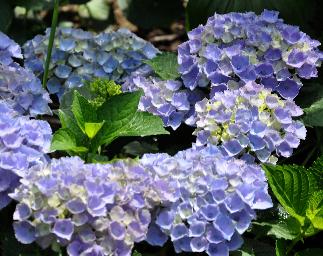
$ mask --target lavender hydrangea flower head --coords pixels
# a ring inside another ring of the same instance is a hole
[[[133,85],[138,89],[143,89],[144,93],[140,100],[138,108],[142,111],[146,111],[161,117],[165,126],[171,126],[174,130],[178,128],[184,120],[187,124],[192,124],[192,119],[194,116],[194,107],[195,103],[202,99],[204,95],[201,91],[197,90],[193,92],[183,87],[180,81],[171,80],[163,81],[157,78],[152,77],[146,78],[142,76],[138,76],[133,79]]]
[[[144,241],[151,218],[150,210],[162,202],[168,202],[172,200],[174,191],[168,179],[156,170],[147,171],[143,165],[133,160],[121,160],[112,164],[85,164],[79,157],[70,157],[52,161],[50,165],[39,165],[32,168],[28,176],[24,177],[21,185],[11,196],[19,202],[14,217],[16,221],[14,225],[16,237],[21,243],[30,243],[35,241],[44,248],[57,243],[61,246],[67,246],[67,251],[70,256],[87,255],[130,255],[134,242]]]
[[[249,227],[251,220],[255,218],[255,209],[266,209],[273,206],[267,191],[267,186],[265,175],[259,166],[246,163],[242,160],[226,158],[217,147],[209,146],[201,150],[194,148],[180,152],[172,158],[161,159],[151,163],[151,168],[169,172],[177,181],[179,192],[176,197],[176,201],[168,206],[162,208],[156,212],[154,220],[148,231],[147,240],[150,244],[162,246],[170,236],[174,245],[176,252],[205,252],[209,255],[228,255],[230,251],[238,249],[243,243],[241,235]]]
[[[106,32],[96,35],[79,29],[63,28],[58,28],[53,50],[53,55],[50,70],[50,78],[47,84],[47,88],[51,94],[56,94],[60,97],[66,88],[67,89],[83,86],[83,80],[91,80],[95,77],[103,77],[120,83],[132,72],[146,65],[143,60],[152,58],[159,52],[153,45],[138,37],[126,29],[120,29],[115,32]],[[50,31],[48,28],[45,35],[39,35],[24,45],[24,49],[25,65],[38,75],[42,74],[44,65]]]
[[[18,66],[18,64],[14,63],[14,62],[13,58],[17,58],[20,59],[23,57],[21,53],[21,49],[19,45],[17,44],[6,35],[0,31],[0,64],[8,66]]]
[[[215,87],[217,91],[226,88],[230,81],[238,82],[242,86],[251,81],[259,81],[266,87],[275,91],[286,99],[292,99],[296,97],[302,84],[300,78],[309,79],[317,76],[317,67],[321,65],[322,54],[317,47],[321,44],[299,30],[298,27],[284,24],[282,19],[278,19],[278,12],[265,10],[259,17],[254,12],[243,13],[216,14],[208,19],[206,25],[201,25],[188,33],[189,40],[179,46],[178,53],[179,70],[182,76],[185,86],[191,89],[208,86]]]
[[[293,149],[298,147],[301,139],[304,140],[306,135],[306,130],[303,124],[299,121],[292,119],[300,115],[304,112],[291,100],[283,100],[277,95],[272,93],[271,90],[265,89],[263,85],[252,82],[248,82],[246,85],[238,90],[227,90],[223,92],[217,92],[210,100],[204,99],[196,104],[197,120],[196,124],[197,126],[195,133],[197,137],[197,145],[201,146],[209,143],[221,146],[229,156],[241,157],[248,159],[255,157],[262,162],[270,162],[275,163],[277,159],[275,156],[280,156],[287,157],[291,156]]]
[[[17,66],[13,67],[0,64],[0,99],[11,100],[15,102],[15,110],[22,114],[27,114],[32,116],[36,116],[40,114],[50,114],[51,111],[48,105],[51,101],[47,92],[42,87],[40,80],[30,71],[26,69]]]
[[[0,209],[6,206],[11,200],[8,196],[8,193],[12,192],[19,184],[19,178],[27,175],[29,168],[41,162],[45,162],[46,158],[45,154],[49,152],[51,137],[51,129],[48,123],[44,121],[28,119],[30,117],[20,116],[13,108],[13,102],[0,100]]]

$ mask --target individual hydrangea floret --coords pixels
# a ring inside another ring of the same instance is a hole
[[[41,162],[45,162],[46,158],[45,153],[49,152],[51,137],[51,128],[47,122],[38,120],[32,120],[25,116],[20,116],[13,108],[14,104],[12,102],[0,100],[0,210],[11,201],[7,194],[13,191],[19,184],[19,177],[24,177],[28,172],[28,168]]]
[[[225,157],[217,147],[209,146],[201,150],[194,148],[180,152],[173,157],[167,157],[152,161],[146,156],[142,159],[150,162],[151,168],[172,176],[177,182],[179,192],[175,195],[176,201],[168,206],[162,208],[156,213],[147,235],[147,241],[151,244],[161,246],[170,238],[174,245],[176,252],[206,252],[209,256],[224,255],[229,255],[229,251],[237,250],[243,243],[241,236],[250,226],[251,220],[255,218],[255,209],[266,209],[273,206],[267,190],[268,185],[264,173],[258,165],[248,164],[244,161]]]
[[[27,114],[32,116],[36,116],[42,114],[50,114],[51,111],[48,105],[51,101],[47,92],[42,87],[40,80],[30,71],[26,69],[16,66],[17,67],[7,66],[0,64],[0,99],[11,100],[15,102],[15,110],[22,114]]]
[[[201,146],[209,143],[221,146],[229,156],[241,157],[246,159],[251,160],[255,157],[262,162],[270,162],[275,163],[277,159],[276,156],[290,157],[293,150],[299,146],[301,138],[303,141],[306,136],[306,130],[304,125],[299,121],[293,119],[301,115],[304,111],[291,100],[284,100],[261,85],[254,82],[249,82],[243,87],[238,90],[219,92],[215,93],[210,100],[204,99],[196,104],[197,122],[196,121],[197,128],[195,132],[197,139],[197,145]]]
[[[265,10],[259,17],[253,12],[240,13],[216,14],[208,19],[206,25],[201,25],[188,33],[189,40],[179,46],[178,53],[179,70],[182,76],[185,86],[191,89],[198,87],[210,86],[218,91],[227,88],[227,84],[232,81],[237,82],[242,86],[251,81],[259,81],[266,87],[275,91],[286,99],[292,99],[296,97],[302,84],[300,78],[309,79],[317,76],[317,67],[320,66],[323,55],[318,49],[320,42],[312,39],[307,35],[300,31],[298,27],[284,24],[282,19],[278,19],[278,12]]]
[[[14,62],[13,58],[17,58],[20,59],[23,57],[21,53],[21,49],[19,45],[12,40],[6,35],[0,31],[0,64],[8,66],[17,66],[19,65]]]
[[[197,90],[193,92],[183,87],[180,81],[171,80],[163,81],[157,78],[150,77],[146,78],[142,76],[139,76],[133,79],[133,83],[137,89],[142,89],[144,93],[140,100],[138,108],[142,111],[146,111],[161,117],[165,126],[171,126],[175,131],[184,121],[189,124],[193,123],[192,119],[194,116],[194,107],[195,103],[202,99],[204,95],[201,91]]]
[[[16,238],[23,243],[31,243],[35,241],[43,248],[53,245],[67,246],[67,251],[69,256],[88,255],[124,255],[130,255],[134,242],[144,241],[151,219],[150,210],[164,202],[170,202],[173,198],[174,190],[168,177],[152,169],[146,170],[142,163],[132,160],[122,160],[109,164],[85,164],[79,157],[70,157],[52,161],[50,165],[39,165],[32,168],[27,176],[22,179],[22,184],[11,196],[19,202],[14,215],[15,223],[14,223]]]
[[[58,28],[54,45],[50,70],[49,80],[47,84],[47,88],[51,94],[56,94],[60,97],[66,89],[83,86],[83,80],[91,80],[96,77],[101,77],[121,83],[134,71],[147,65],[143,63],[143,60],[154,58],[158,51],[153,45],[125,29],[120,29],[115,32],[106,32],[96,35],[79,29],[65,28]],[[39,35],[27,42],[24,46],[25,65],[38,75],[42,75],[46,54],[50,29],[47,29],[45,35]]]

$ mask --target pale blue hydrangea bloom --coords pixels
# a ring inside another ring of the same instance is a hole
[[[0,64],[8,66],[18,66],[18,64],[14,62],[13,58],[17,58],[20,59],[23,57],[21,53],[21,49],[19,45],[2,32],[0,30]]]
[[[90,80],[96,77],[103,77],[121,83],[133,72],[145,66],[143,60],[154,58],[159,51],[151,44],[125,29],[120,29],[115,32],[104,32],[97,35],[79,29],[65,28],[58,28],[54,45],[51,62],[49,80],[47,84],[47,88],[51,94],[56,94],[60,97],[66,89],[83,86],[83,80]],[[24,49],[25,65],[32,70],[37,76],[43,73],[45,59],[50,31],[48,28],[45,35],[39,35],[25,44],[23,48]]]
[[[150,210],[164,202],[172,202],[174,190],[170,178],[165,176],[157,170],[152,169],[146,170],[143,165],[133,160],[122,160],[109,164],[85,164],[79,157],[70,157],[52,161],[50,165],[39,165],[31,168],[29,174],[22,179],[22,185],[10,196],[19,202],[14,215],[15,222],[14,226],[16,237],[21,243],[31,243],[35,241],[44,248],[57,243],[61,246],[67,246],[67,251],[70,256],[87,255],[130,255],[134,242],[139,242],[145,240],[148,227],[151,220]]]
[[[0,100],[0,209],[6,206],[11,200],[8,196],[8,193],[12,192],[19,184],[19,178],[27,175],[29,168],[41,162],[46,162],[46,155],[49,151],[52,131],[48,123],[44,121],[30,119],[28,116],[21,116],[12,108],[15,106],[15,102]]]
[[[227,90],[223,92],[214,93],[213,97],[209,100],[205,99],[196,104],[197,121],[195,133],[197,137],[197,145],[201,146],[209,143],[211,144],[220,145],[229,156],[241,157],[249,160],[255,158],[261,162],[270,162],[275,163],[278,156],[288,157],[292,155],[293,150],[299,146],[300,140],[304,140],[306,136],[306,130],[302,122],[293,119],[303,114],[302,109],[295,104],[292,100],[284,100],[260,84],[253,82],[248,82],[246,85],[238,90]]]
[[[8,100],[12,100],[14,103],[14,109],[21,114],[25,114],[33,116],[44,114],[50,114],[51,111],[48,105],[51,101],[48,94],[46,90],[43,89],[40,80],[29,70],[22,68],[18,66],[7,66],[0,64],[0,99]]]
[[[213,90],[219,91],[224,90],[231,81],[238,82],[239,86],[244,86],[247,82],[259,80],[266,88],[270,88],[286,99],[292,99],[296,97],[302,84],[300,78],[309,79],[317,76],[317,67],[320,66],[323,55],[318,49],[320,42],[312,39],[307,35],[300,31],[298,27],[284,24],[282,19],[278,19],[278,12],[265,10],[259,17],[253,12],[240,13],[216,14],[208,19],[206,25],[201,25],[188,33],[189,40],[179,46],[178,53],[179,70],[185,85],[192,90],[197,87],[211,86]]]
[[[173,157],[148,155],[142,157],[145,165],[160,172],[171,176],[176,180],[178,192],[174,197],[177,201],[167,206],[161,207],[156,213],[147,235],[147,240],[150,244],[161,246],[170,238],[174,245],[176,252],[205,252],[211,256],[228,256],[230,251],[237,250],[243,243],[241,236],[248,228],[255,217],[255,209],[266,209],[273,206],[267,190],[268,187],[264,173],[258,165],[248,164],[244,160],[231,159],[223,155],[217,147],[209,146],[202,149],[193,148],[180,152]]]
[[[202,91],[196,90],[193,92],[183,87],[182,83],[180,81],[172,80],[163,81],[157,78],[152,77],[146,78],[143,76],[140,76],[133,78],[133,85],[138,89],[142,89],[144,93],[139,102],[138,109],[142,111],[146,111],[161,117],[165,126],[170,126],[175,130],[184,122],[191,125],[195,115],[194,108],[195,103],[201,100],[204,95]]]

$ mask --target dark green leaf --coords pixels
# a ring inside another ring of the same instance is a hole
[[[91,153],[89,153],[87,157],[88,162],[93,163],[100,163],[104,164],[109,162],[109,160],[107,156]]]
[[[61,150],[66,151],[71,151],[77,153],[83,153],[88,151],[87,147],[77,146],[75,137],[73,133],[68,129],[60,128],[62,129],[60,129],[54,133],[52,140],[51,147],[51,151]]]
[[[95,123],[97,120],[96,109],[90,104],[86,98],[82,96],[79,92],[75,90],[73,99],[72,108],[71,108],[77,122],[80,128],[84,133],[85,131],[85,124],[86,122],[90,122]]]
[[[256,225],[266,228],[266,234],[274,236],[277,239],[281,239],[292,240],[296,238],[300,233],[301,232],[301,228],[299,222],[295,219],[291,217],[288,217],[290,218],[280,220],[278,223],[270,223],[266,222],[258,223],[253,223]]]
[[[166,28],[168,29],[171,24],[175,21],[181,19],[184,12],[182,2],[179,0],[130,0],[126,12],[127,17],[131,22],[140,27],[145,29],[149,29],[157,27]]]
[[[160,76],[163,80],[174,80],[181,76],[180,75],[178,71],[178,68],[177,55],[173,53],[168,52],[164,52],[164,53],[158,55],[154,58],[150,60],[144,62],[151,66],[155,73]]]
[[[270,245],[266,243],[259,241],[246,238],[243,245],[241,249],[232,255],[243,256],[274,256],[275,254],[275,249]]]
[[[306,249],[302,251],[296,253],[295,256],[322,256],[323,254],[323,249],[319,248],[309,248],[307,249]]]
[[[14,12],[12,7],[10,6],[9,1],[3,0],[1,0],[0,3],[0,9],[1,13],[0,18],[0,31],[6,32],[8,29],[11,23],[14,16]]]
[[[305,125],[310,126],[323,126],[323,117],[322,119],[323,113],[323,98],[321,98],[321,99],[315,102],[309,107],[304,109],[305,115],[303,118],[303,121]]]
[[[285,240],[279,239],[281,240],[276,240],[275,250],[276,254],[276,256],[285,256],[287,255],[286,248],[287,248],[286,244],[286,240]]]

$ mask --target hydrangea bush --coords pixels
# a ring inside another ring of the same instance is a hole
[[[47,87],[51,94],[56,94],[60,97],[65,90],[82,86],[84,80],[91,80],[96,77],[104,77],[119,83],[125,80],[133,71],[145,69],[146,65],[142,61],[155,57],[159,51],[151,44],[140,38],[126,29],[120,29],[114,32],[106,32],[96,35],[79,29],[65,28],[57,28],[50,68],[50,74]],[[38,76],[43,74],[45,59],[47,51],[50,29],[47,29],[45,35],[38,35],[33,39],[25,43],[23,47],[26,67],[30,68]]]
[[[305,125],[298,119],[304,112],[294,101],[302,86],[301,79],[309,79],[317,76],[317,69],[322,59],[322,53],[318,50],[319,42],[312,39],[296,27],[284,24],[277,12],[265,10],[262,14],[243,13],[216,14],[206,22],[188,33],[189,39],[178,47],[179,74],[172,79],[163,79],[153,67],[146,64],[145,60],[154,58],[159,52],[154,46],[124,29],[95,35],[79,29],[59,28],[55,38],[47,85],[48,93],[42,87],[39,79],[44,71],[44,62],[49,48],[50,30],[44,35],[39,35],[24,45],[24,65],[20,66],[14,59],[22,57],[20,47],[4,34],[0,34],[0,209],[8,205],[12,198],[17,202],[13,216],[15,237],[22,244],[36,243],[43,249],[51,248],[55,251],[65,250],[69,256],[102,255],[130,256],[135,244],[145,241],[154,246],[164,246],[168,240],[172,243],[176,253],[186,252],[205,253],[210,256],[226,256],[242,247],[244,234],[257,216],[256,210],[264,210],[272,207],[273,203],[268,190],[267,174],[269,182],[273,180],[264,162],[273,167],[281,157],[290,157],[306,136]],[[135,159],[110,159],[105,155],[108,145],[118,137],[168,134],[163,125],[175,130],[184,123],[191,127],[196,140],[191,147],[171,155],[166,153],[146,154]],[[306,218],[297,210],[291,210],[294,198],[288,200],[289,187],[283,183],[284,195],[280,197],[275,186],[270,183],[278,200],[289,214],[298,221],[302,230],[310,222],[315,233],[322,229],[315,213],[320,211],[318,200],[314,197],[306,203]],[[60,98],[72,93],[73,97],[71,104],[53,112],[58,114],[62,128],[53,134],[50,125],[42,115],[51,114],[49,94],[55,94]],[[287,168],[286,173],[293,180],[304,174],[313,187],[322,190],[317,170],[292,176],[290,170],[296,166]],[[91,91],[81,91],[90,82]],[[54,150],[65,151],[69,158],[58,152]],[[297,192],[292,186],[292,194]],[[303,196],[309,191],[309,185]]]

